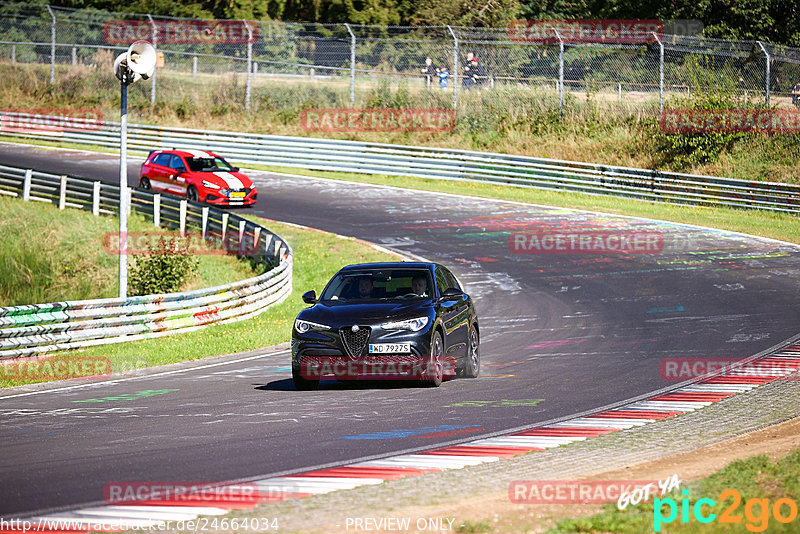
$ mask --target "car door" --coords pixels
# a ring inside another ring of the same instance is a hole
[[[465,294],[443,297],[445,290],[455,288],[461,290],[451,273],[441,266],[437,266],[435,273],[436,281],[439,297],[438,305],[443,322],[445,333],[445,353],[459,361],[463,360],[466,354],[469,325],[468,306],[468,298]]]
[[[171,154],[165,153],[155,155],[150,164],[150,170],[148,173],[148,178],[150,181],[152,190],[156,192],[167,192],[169,180],[168,176],[171,171],[170,165],[171,159]]]
[[[187,184],[187,168],[183,160],[180,156],[172,154],[171,156],[169,176],[169,192],[181,196],[186,196]]]

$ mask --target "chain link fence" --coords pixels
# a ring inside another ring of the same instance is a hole
[[[732,92],[746,103],[792,107],[794,86],[800,81],[800,49],[746,41],[734,41],[675,35],[658,35],[639,43],[581,43],[559,38],[538,42],[515,39],[509,28],[425,27],[397,27],[224,20],[207,21],[69,9],[43,5],[7,4],[0,7],[0,63],[29,67],[37,81],[58,85],[67,97],[72,92],[109,89],[118,85],[110,72],[114,58],[136,39],[148,39],[164,57],[154,79],[131,86],[132,100],[140,93],[142,100],[155,104],[163,99],[195,106],[199,94],[212,113],[240,106],[248,110],[293,108],[386,107],[453,108],[460,117],[487,106],[506,109],[512,119],[517,115],[589,105],[612,114],[656,114],[670,98],[696,93]],[[480,67],[465,70],[472,56],[478,58]],[[430,57],[431,67],[427,71],[425,59]]]

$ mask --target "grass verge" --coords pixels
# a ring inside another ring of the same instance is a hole
[[[155,339],[99,346],[77,351],[53,353],[57,356],[82,357],[106,357],[110,359],[113,373],[231,353],[251,350],[287,341],[293,320],[298,312],[306,306],[299,297],[310,288],[320,291],[334,273],[346,264],[363,262],[396,260],[396,257],[378,251],[367,244],[353,239],[339,237],[334,234],[283,224],[254,217],[248,217],[258,221],[287,240],[295,252],[293,290],[289,298],[258,316],[248,320],[229,324],[212,326],[198,331]],[[0,377],[0,388],[36,382]]]
[[[662,502],[655,500],[618,510],[615,504],[606,505],[603,512],[587,518],[560,521],[550,532],[554,534],[581,532],[613,532],[619,534],[637,534],[645,532],[695,533],[797,532],[800,521],[797,516],[797,501],[800,496],[800,449],[781,459],[772,462],[768,456],[756,456],[734,462],[708,477],[688,484],[682,488],[688,495],[682,495],[677,492],[662,498]],[[713,517],[713,521],[699,522],[695,509],[707,518]],[[676,516],[667,522],[671,514],[669,499],[674,501]],[[782,522],[777,516],[786,519],[792,517],[792,521]],[[703,501],[700,507],[695,506],[703,498],[712,500]],[[722,517],[728,513],[728,522]]]
[[[76,209],[59,210],[52,204],[40,202],[25,202],[11,197],[0,197],[0,302],[0,306],[11,306],[60,301],[117,297],[118,256],[105,251],[103,240],[105,233],[118,233],[119,225],[117,217],[94,217],[89,212]],[[199,256],[198,274],[181,289],[188,290],[219,285],[256,275],[248,265],[231,256],[217,255]],[[153,231],[153,224],[134,212],[128,220],[129,232]]]

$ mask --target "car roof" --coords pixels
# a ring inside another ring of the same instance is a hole
[[[340,272],[344,272],[356,270],[369,270],[392,269],[398,268],[402,269],[415,268],[424,268],[432,271],[437,265],[436,263],[426,262],[381,262],[379,263],[366,263],[349,265],[340,269]]]
[[[221,157],[216,154],[212,152],[208,151],[189,149],[168,149],[164,150],[156,150],[152,153],[162,153],[173,154],[181,156],[186,158],[190,157],[201,158],[206,158]]]

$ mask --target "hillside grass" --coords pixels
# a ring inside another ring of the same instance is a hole
[[[84,349],[54,353],[52,357],[85,358],[92,357],[109,358],[113,373],[251,350],[287,342],[290,338],[292,324],[297,314],[307,306],[299,297],[311,288],[319,292],[333,275],[345,265],[364,262],[396,261],[397,257],[379,251],[361,241],[311,229],[306,229],[252,216],[248,216],[287,240],[294,252],[293,279],[292,293],[282,303],[272,306],[263,313],[248,320],[221,325],[212,325],[197,331],[147,340],[97,346]],[[32,383],[37,381],[16,379],[0,372],[0,388]]]
[[[40,202],[25,202],[15,198],[0,196],[0,307],[63,301],[118,297],[118,256],[104,249],[103,238],[106,233],[117,234],[120,221],[115,217],[94,217],[90,212],[68,208],[62,211],[52,204]],[[186,283],[182,290],[188,290],[219,285],[251,277],[256,274],[247,263],[226,255],[199,255],[198,275]],[[154,231],[153,223],[133,212],[128,220],[129,232]],[[135,257],[129,257],[129,269],[136,261]]]

